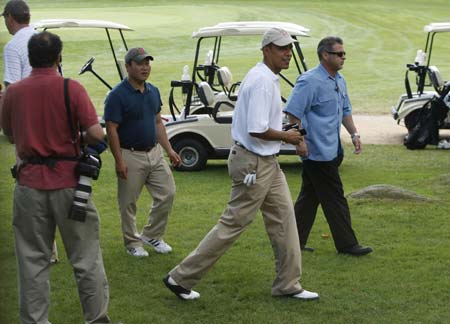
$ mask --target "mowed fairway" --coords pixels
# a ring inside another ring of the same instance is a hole
[[[196,288],[203,296],[196,302],[182,302],[167,290],[162,283],[163,276],[189,253],[217,221],[229,197],[230,184],[225,161],[210,161],[205,171],[193,173],[175,173],[177,195],[165,239],[175,249],[171,255],[159,255],[149,250],[150,258],[138,261],[127,255],[123,246],[116,200],[116,182],[113,157],[108,151],[102,155],[104,164],[99,180],[94,183],[94,201],[101,216],[101,244],[110,287],[110,315],[114,321],[122,321],[126,324],[205,323],[446,323],[450,322],[450,233],[450,190],[449,151],[434,150],[408,151],[403,147],[366,145],[362,156],[353,156],[348,145],[342,170],[345,192],[349,193],[370,185],[383,183],[400,186],[433,199],[429,202],[361,200],[349,199],[354,227],[361,243],[373,246],[375,252],[367,257],[353,258],[336,254],[332,240],[322,238],[330,231],[320,211],[309,242],[317,252],[303,254],[303,284],[306,289],[320,292],[320,302],[304,303],[290,299],[270,297],[270,289],[274,274],[274,258],[260,215],[230,250]],[[150,81],[160,88],[166,111],[171,80],[178,80],[186,63],[191,69],[196,42],[189,35],[198,28],[226,21],[249,20],[270,20],[292,22],[311,28],[311,37],[301,39],[309,67],[317,65],[315,50],[318,41],[327,34],[343,37],[348,55],[344,70],[355,113],[386,114],[403,91],[403,80],[406,63],[412,63],[417,49],[425,47],[424,24],[450,20],[447,0],[437,1],[251,1],[69,1],[29,0],[33,20],[52,18],[77,18],[110,20],[130,26],[134,31],[125,33],[129,47],[143,46],[155,57]],[[15,160],[13,149],[4,136],[0,136],[0,324],[18,323],[17,283],[11,216],[14,183],[8,170]],[[99,114],[103,114],[103,103],[107,90],[92,74],[77,75],[81,67],[90,57],[95,57],[94,69],[113,86],[118,80],[104,32],[89,30],[57,30],[64,42],[63,59],[65,76],[79,80],[88,90]],[[52,267],[50,321],[54,324],[77,324],[83,321],[73,276],[59,236],[60,263]],[[236,82],[261,58],[257,38],[232,42],[231,66]],[[439,36],[440,42],[433,56],[445,80],[450,79],[450,36]],[[294,200],[299,190],[301,167],[295,157],[280,157]],[[139,202],[138,220],[139,228],[146,222],[150,200],[145,189]],[[1,47],[11,38],[2,26],[0,30]],[[118,56],[125,56],[123,47]]]

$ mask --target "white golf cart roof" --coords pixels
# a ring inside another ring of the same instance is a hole
[[[443,22],[441,23],[431,23],[427,25],[424,26],[424,31],[428,33],[433,32],[431,33],[446,32],[450,32],[450,22]]]
[[[122,30],[127,30],[131,31],[134,30],[125,25],[108,21],[98,20],[76,19],[45,19],[30,24],[35,28],[45,29],[50,28],[104,28]]]
[[[195,38],[207,37],[226,36],[238,36],[261,35],[268,29],[276,27],[284,29],[291,35],[309,37],[308,33],[309,29],[299,25],[291,23],[268,21],[245,21],[243,22],[232,22],[220,23],[214,26],[200,28],[197,32],[193,32],[192,37]]]

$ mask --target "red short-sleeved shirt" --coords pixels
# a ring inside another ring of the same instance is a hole
[[[71,140],[71,131],[68,122],[64,99],[64,79],[52,68],[35,68],[29,77],[9,86],[4,96],[2,116],[2,125],[5,134],[13,137],[19,157],[24,160],[31,157],[53,157],[58,156],[73,157],[77,154]],[[58,161],[54,168],[37,164],[26,164],[20,171],[19,184],[37,189],[48,190],[75,187],[78,181],[74,171],[76,162],[70,161]],[[87,129],[98,122],[95,109],[85,89],[76,81],[70,79],[69,84],[70,103],[73,123],[80,124],[83,129]]]

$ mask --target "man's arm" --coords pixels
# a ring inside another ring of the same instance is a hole
[[[299,156],[303,157],[307,157],[308,155],[308,148],[303,136],[302,137],[300,141],[296,146],[296,152]],[[289,123],[298,125],[299,129],[302,127],[301,120],[289,113],[287,113],[289,121]]]
[[[342,122],[347,131],[350,135],[351,136],[352,142],[355,148],[354,152],[355,154],[359,154],[360,153],[362,149],[362,145],[359,134],[358,133],[351,114],[350,115],[344,116]]]
[[[2,93],[0,100],[0,115],[1,127],[3,128],[3,132],[7,137],[10,143],[14,144],[14,139],[12,135],[10,115],[10,110],[7,108],[8,104],[8,99],[9,99],[5,91],[5,94]]]
[[[108,139],[108,141],[110,148],[115,160],[115,167],[117,175],[121,178],[127,180],[127,167],[125,163],[122,158],[119,138],[117,130],[119,124],[110,121],[106,121],[106,128]]]
[[[169,158],[173,166],[178,166],[181,164],[181,160],[179,156],[173,149],[168,139],[165,127],[162,121],[161,114],[159,113],[155,116],[156,128],[157,138],[158,142],[164,149],[168,155]]]
[[[268,129],[268,130],[262,133],[250,133],[251,136],[265,140],[270,141],[283,141],[290,144],[297,145],[300,141],[301,137],[302,137],[298,130],[294,129],[291,129],[287,131],[278,131],[271,128]]]
[[[104,140],[104,135],[102,127],[98,123],[93,125],[86,130],[83,135],[83,140],[89,145],[95,145],[99,143],[100,141]]]

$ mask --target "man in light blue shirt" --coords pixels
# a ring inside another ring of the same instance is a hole
[[[358,155],[361,151],[361,142],[352,118],[352,108],[348,97],[346,82],[344,78],[338,71],[343,68],[346,57],[342,40],[338,37],[326,37],[319,42],[317,51],[320,63],[317,67],[301,75],[298,79],[284,110],[288,114],[291,121],[306,129],[307,134],[302,142],[296,148],[303,161],[302,184],[301,191],[294,206],[301,248],[313,252],[313,248],[305,246],[315,219],[318,205],[321,205],[333,236],[335,246],[338,252],[353,255],[364,255],[373,251],[370,247],[363,247],[359,244],[351,225],[350,211],[344,193],[338,169],[343,157],[343,150],[340,140],[341,123],[350,134],[355,149],[354,153]]]

